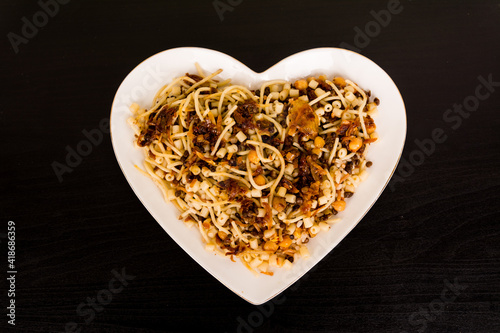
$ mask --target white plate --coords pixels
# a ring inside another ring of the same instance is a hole
[[[167,50],[150,57],[137,66],[125,79],[120,86],[114,99],[111,112],[111,134],[114,151],[119,164],[132,189],[151,214],[169,235],[197,262],[218,280],[238,295],[253,304],[262,304],[283,291],[302,276],[330,252],[357,224],[373,205],[389,181],[400,158],[406,135],[406,117],[404,103],[395,83],[378,65],[365,57],[350,51],[334,48],[319,48],[297,53],[281,61],[264,72],[256,73],[237,60],[223,53],[203,48],[186,47]],[[231,78],[232,82],[255,88],[263,81],[277,79],[289,80],[323,74],[329,76],[342,76],[351,80],[380,99],[379,113],[375,118],[379,140],[369,148],[368,159],[373,162],[368,179],[359,186],[355,195],[348,200],[346,210],[338,215],[342,220],[326,232],[322,232],[307,244],[312,257],[296,261],[291,270],[275,269],[274,277],[263,275],[256,277],[241,264],[206,251],[197,228],[188,229],[177,217],[179,213],[172,204],[165,202],[160,191],[153,182],[135,169],[134,164],[142,167],[143,153],[133,146],[134,133],[126,121],[131,115],[128,108],[133,101],[144,107],[149,107],[155,93],[162,85],[187,72],[196,74],[195,61],[208,73],[223,68],[220,78]]]

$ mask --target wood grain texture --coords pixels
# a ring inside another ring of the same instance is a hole
[[[408,133],[403,158],[407,160],[418,147],[415,140],[429,139],[434,128],[442,128],[448,138],[401,182],[392,182],[360,224],[313,270],[274,301],[258,308],[245,302],[213,278],[179,248],[146,211],[128,185],[114,157],[109,135],[60,183],[51,167],[53,161],[64,162],[66,145],[74,148],[84,138],[82,131],[98,128],[99,122],[109,116],[112,99],[122,79],[142,60],[162,50],[180,46],[203,46],[225,52],[260,72],[295,52],[321,46],[338,46],[343,42],[355,46],[356,27],[363,30],[373,18],[371,12],[386,9],[389,1],[242,1],[220,19],[211,1],[72,1],[59,7],[59,12],[15,54],[6,36],[10,31],[20,35],[24,16],[30,20],[40,8],[36,2],[4,0],[0,5],[0,24],[3,35],[0,52],[1,70],[1,208],[2,226],[10,219],[17,223],[17,324],[15,329],[6,325],[5,314],[0,321],[0,331],[39,332],[63,332],[67,322],[78,322],[84,332],[419,332],[500,332],[500,134],[500,86],[455,130],[442,119],[445,111],[474,93],[480,76],[492,75],[494,81],[500,82],[500,1],[401,1],[402,12],[391,17],[391,22],[360,51],[384,68],[398,85],[407,107]],[[108,286],[113,271],[124,269],[135,278],[86,326],[76,311],[79,304]],[[443,292],[450,297],[447,281],[456,281],[461,288],[450,302],[435,302]],[[439,310],[424,317],[418,313],[434,306]],[[2,307],[6,284],[1,273]]]

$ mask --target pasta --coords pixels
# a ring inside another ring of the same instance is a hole
[[[277,80],[263,83],[258,90],[250,90],[244,86],[230,84],[230,80],[220,81],[216,79],[222,70],[206,75],[196,63],[198,74],[189,74],[176,78],[158,91],[149,110],[135,103],[129,108],[133,114],[129,121],[135,131],[135,144],[145,150],[144,173],[158,185],[167,201],[172,202],[181,212],[179,218],[188,225],[198,227],[207,250],[214,251],[233,260],[238,257],[246,267],[256,274],[273,275],[272,267],[291,267],[294,261],[310,256],[306,244],[319,233],[328,230],[337,220],[334,216],[346,208],[346,199],[352,196],[360,182],[367,177],[366,169],[373,163],[366,160],[367,147],[378,139],[372,116],[376,114],[379,101],[350,80],[338,76],[329,81],[325,76],[313,77],[292,82]]]

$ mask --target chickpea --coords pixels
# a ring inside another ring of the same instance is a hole
[[[342,200],[336,200],[332,205],[334,209],[338,212],[345,210],[346,204],[346,202]]]
[[[266,184],[266,180],[264,176],[262,175],[258,175],[258,176],[254,178],[255,183],[260,186],[262,186]]]
[[[349,149],[350,151],[355,152],[359,149],[360,149],[363,143],[362,139],[358,137],[356,137],[352,139],[349,144]]]
[[[324,147],[325,143],[324,139],[322,137],[318,136],[317,136],[314,141],[314,144],[316,148],[320,148]]]
[[[263,249],[266,251],[276,251],[278,248],[278,244],[275,244],[277,243],[270,241],[268,241],[264,244]]]
[[[344,88],[346,85],[345,79],[341,77],[335,77],[333,81],[333,83],[337,86],[341,88]]]
[[[306,80],[297,80],[294,84],[295,88],[299,90],[306,90],[308,86],[308,84]]]
[[[281,248],[285,249],[289,247],[292,243],[292,241],[290,237],[289,236],[285,236],[282,241],[278,244]]]
[[[316,155],[320,155],[321,151],[321,149],[319,148],[314,148],[312,151],[312,153]]]
[[[248,158],[250,162],[254,164],[258,164],[260,161],[257,152],[255,150],[251,150],[249,154],[248,153]]]

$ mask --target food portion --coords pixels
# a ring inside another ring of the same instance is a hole
[[[312,77],[291,82],[280,80],[265,82],[257,90],[250,90],[243,85],[232,85],[229,80],[216,79],[222,69],[208,75],[197,65],[198,74],[189,74],[176,78],[158,91],[150,108],[145,109],[134,103],[130,108],[133,114],[129,121],[136,133],[135,144],[143,149],[145,154],[144,171],[138,168],[158,185],[167,201],[172,202],[181,212],[179,218],[187,224],[198,228],[207,249],[233,259],[237,258],[254,273],[272,275],[273,267],[291,267],[293,262],[309,255],[307,243],[321,231],[327,231],[339,219],[334,216],[346,208],[346,200],[354,194],[358,185],[367,175],[366,169],[373,164],[365,159],[368,146],[377,140],[376,126],[372,117],[376,114],[379,100],[344,77]]]

